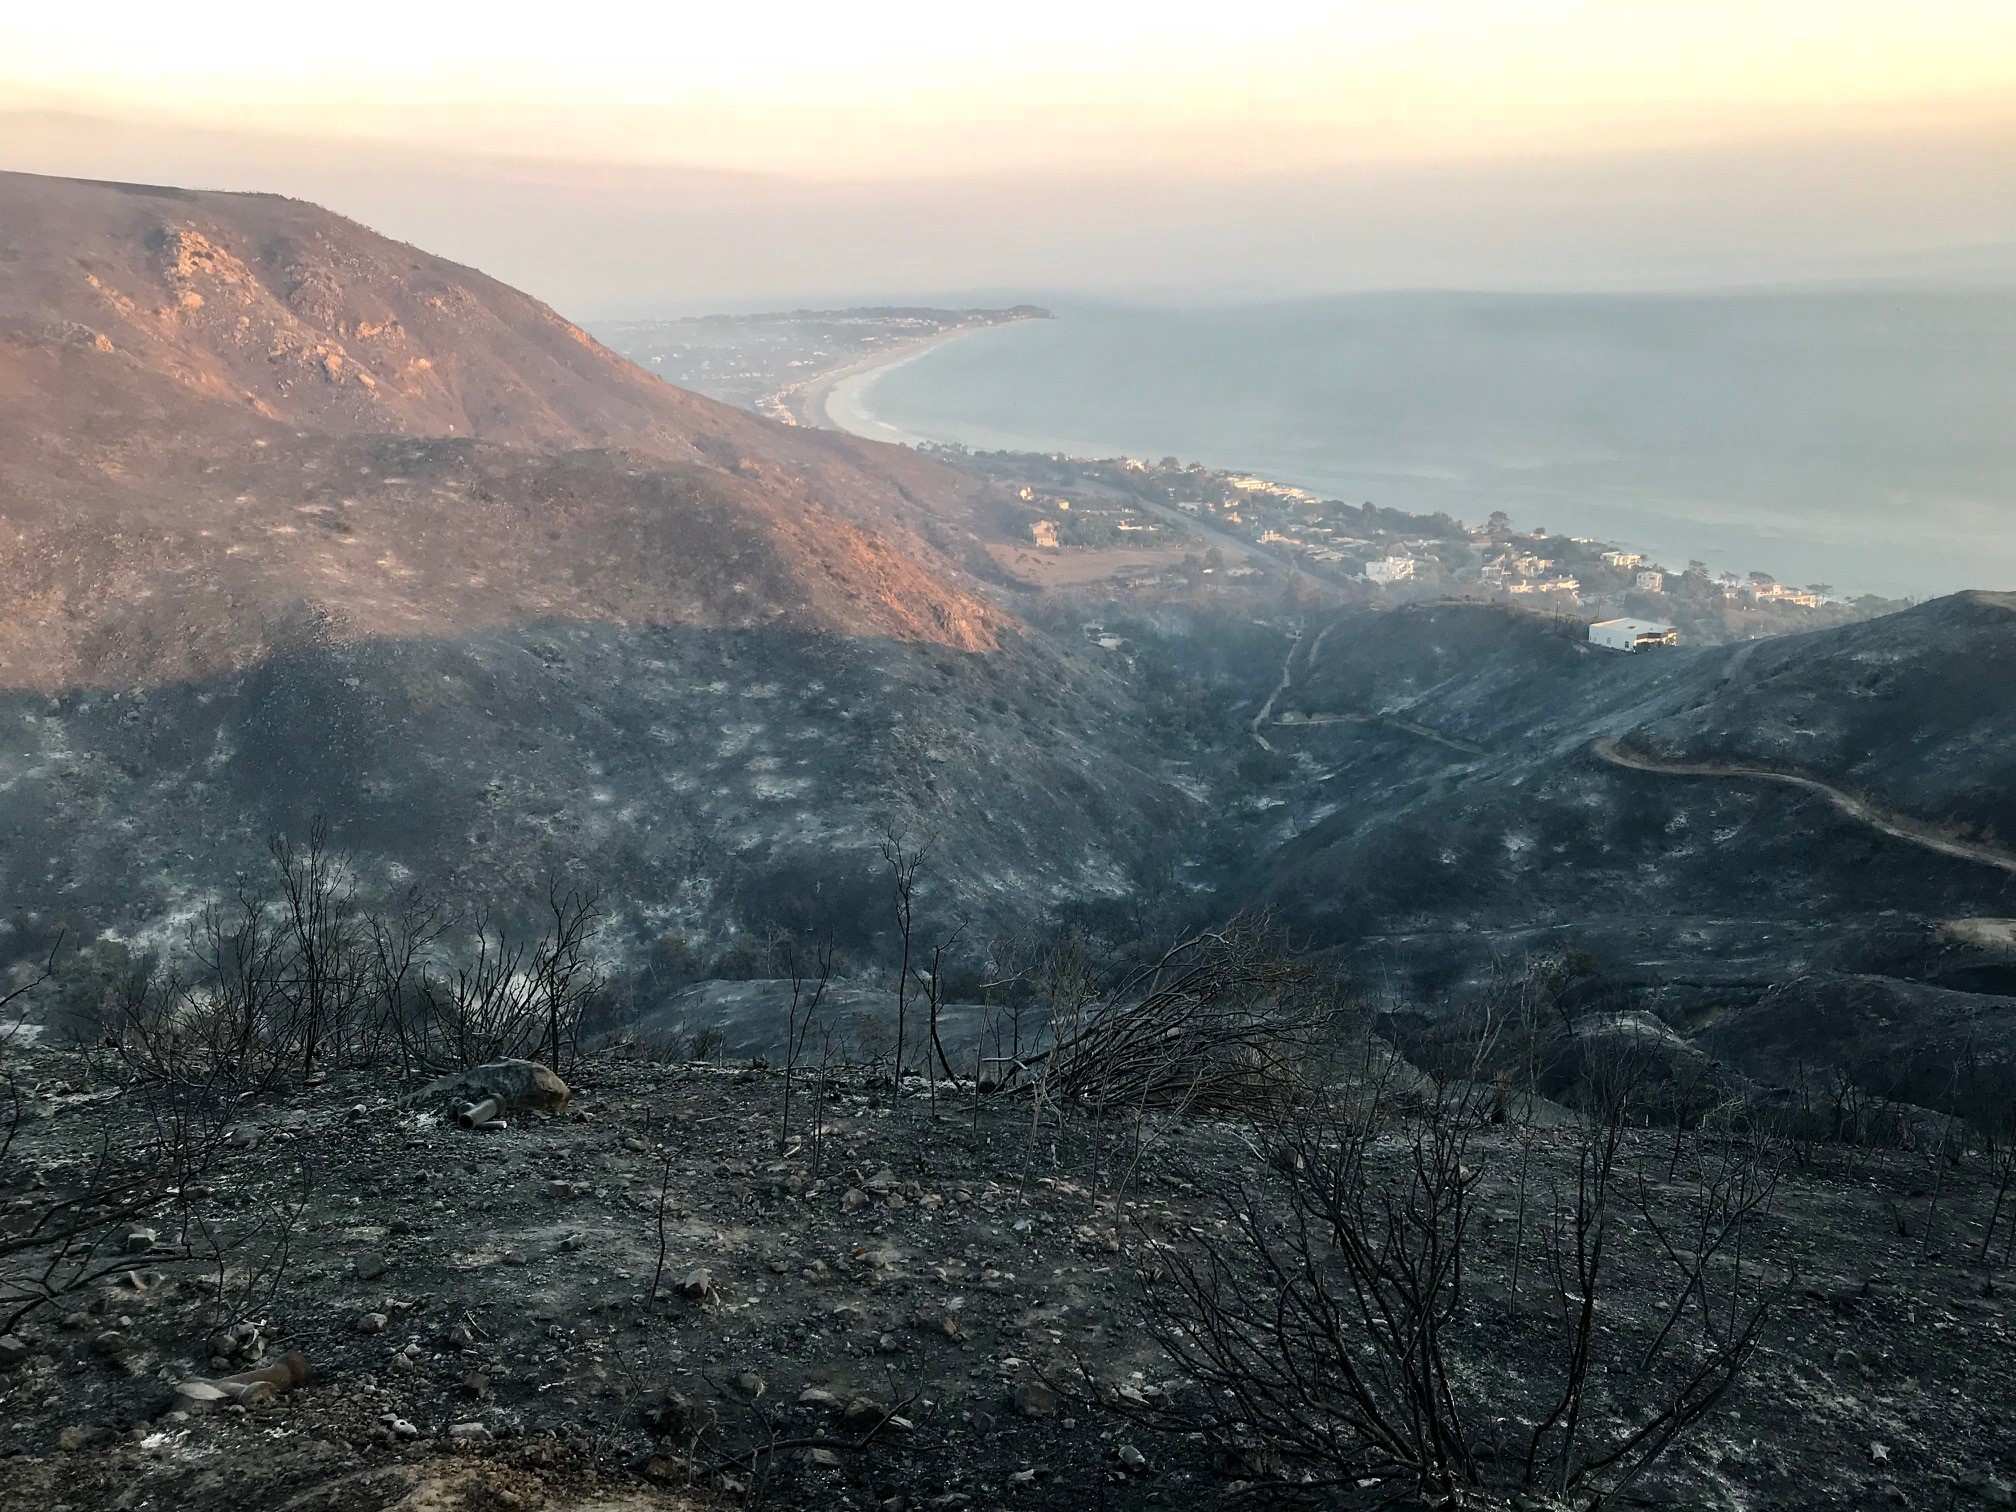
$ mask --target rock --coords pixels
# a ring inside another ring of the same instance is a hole
[[[667,1388],[645,1414],[646,1422],[653,1432],[661,1436],[683,1439],[693,1436],[698,1421],[691,1401],[682,1392]]]
[[[561,1251],[576,1252],[582,1250],[586,1245],[587,1241],[583,1234],[576,1232],[565,1235],[560,1244]]]
[[[408,1420],[388,1414],[383,1420],[393,1437],[409,1439],[418,1437],[420,1431],[417,1426]]]
[[[24,1363],[33,1353],[32,1346],[18,1335],[12,1333],[0,1336],[0,1369],[12,1369]]]
[[[110,1435],[110,1430],[101,1426],[72,1425],[62,1429],[58,1436],[58,1448],[64,1452],[76,1452],[101,1441]]]
[[[843,1426],[854,1433],[865,1433],[879,1426],[888,1415],[888,1408],[881,1403],[865,1397],[856,1397],[848,1403],[842,1417]]]
[[[753,1371],[744,1371],[736,1380],[737,1388],[742,1394],[752,1399],[760,1398],[767,1391],[767,1384],[762,1376]]]
[[[837,1410],[841,1405],[840,1397],[824,1388],[814,1386],[805,1388],[796,1399],[798,1406],[829,1410]]]
[[[819,1469],[839,1469],[843,1463],[840,1455],[831,1449],[822,1447],[812,1447],[805,1452],[805,1461],[809,1466]]]
[[[108,1330],[98,1334],[93,1340],[93,1349],[98,1355],[111,1360],[117,1360],[124,1356],[129,1346],[129,1341],[126,1335],[116,1330]]]
[[[1010,1404],[1023,1416],[1034,1419],[1047,1419],[1055,1416],[1058,1404],[1055,1393],[1039,1382],[1027,1381],[1018,1383],[1009,1391]]]
[[[523,1252],[514,1249],[505,1251],[500,1258],[502,1264],[512,1267],[524,1267],[527,1263],[527,1259]]]
[[[695,1302],[705,1302],[714,1292],[710,1271],[702,1266],[690,1271],[681,1283],[679,1288],[682,1295]]]
[[[488,1442],[492,1436],[486,1426],[481,1421],[470,1420],[452,1424],[447,1431],[450,1441],[471,1442]]]
[[[143,1253],[153,1249],[158,1244],[158,1236],[156,1230],[149,1228],[139,1228],[128,1233],[124,1242],[125,1250],[129,1253]]]
[[[868,1205],[871,1199],[868,1193],[858,1188],[849,1188],[843,1195],[841,1202],[842,1212],[854,1212]]]
[[[482,1372],[472,1371],[465,1375],[462,1382],[463,1388],[470,1396],[480,1400],[488,1399],[491,1394],[491,1384],[488,1376]]]
[[[384,1332],[390,1321],[385,1313],[372,1312],[359,1316],[354,1325],[357,1332],[369,1335],[374,1335]]]
[[[384,1275],[388,1268],[388,1263],[382,1254],[368,1253],[353,1258],[353,1272],[357,1279],[368,1282],[378,1279]]]
[[[1960,1484],[1987,1505],[1997,1507],[2016,1507],[2016,1486],[2009,1481],[1988,1473],[1983,1473],[1976,1476],[1961,1478]]]
[[[892,1170],[885,1168],[868,1178],[865,1184],[868,1193],[874,1196],[885,1196],[896,1189],[898,1182]]]
[[[1147,1468],[1146,1458],[1138,1448],[1130,1443],[1124,1443],[1117,1449],[1116,1456],[1123,1467],[1133,1472],[1141,1472]]]

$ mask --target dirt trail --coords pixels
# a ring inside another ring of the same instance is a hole
[[[1270,753],[1275,749],[1260,732],[1263,725],[1289,729],[1323,725],[1354,724],[1386,726],[1438,743],[1467,756],[1475,757],[1487,754],[1484,747],[1440,732],[1419,723],[1393,715],[1374,713],[1342,713],[1273,719],[1273,709],[1280,696],[1291,686],[1293,657],[1301,642],[1301,634],[1298,630],[1284,661],[1280,681],[1248,726],[1254,739]],[[1313,670],[1326,638],[1339,621],[1332,619],[1314,638],[1304,659],[1305,673]]]
[[[1667,761],[1624,749],[1616,737],[1602,737],[1592,743],[1591,750],[1606,763],[1625,769],[1675,776],[1768,780],[1801,788],[1822,796],[1845,815],[1894,838],[1954,858],[1977,862],[2016,875],[2016,854],[1998,847],[1941,835],[1928,824],[1879,808],[1860,797],[1815,778],[1761,767],[1730,763],[1688,763]]]
[[[1295,653],[1301,643],[1302,633],[1300,628],[1290,633],[1288,649],[1282,665],[1279,681],[1259,710],[1249,723],[1249,732],[1262,749],[1272,753],[1275,748],[1260,732],[1261,726],[1271,719],[1273,708],[1280,695],[1288,689],[1292,680],[1292,664]]]

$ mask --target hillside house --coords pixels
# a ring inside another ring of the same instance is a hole
[[[1389,586],[1395,583],[1415,579],[1417,564],[1413,557],[1391,556],[1368,562],[1363,570],[1366,580],[1376,584]]]
[[[1030,532],[1035,545],[1040,548],[1056,550],[1060,547],[1057,522],[1046,519],[1040,519],[1030,523]]]
[[[1610,649],[1627,652],[1660,647],[1669,647],[1678,645],[1678,630],[1670,624],[1625,618],[1617,618],[1591,624],[1588,633],[1590,643]]]
[[[1645,570],[1636,573],[1635,584],[1639,591],[1650,593],[1664,593],[1665,574],[1657,570]]]
[[[1579,595],[1581,585],[1577,577],[1563,575],[1550,578],[1524,579],[1507,585],[1507,591],[1515,595],[1554,594],[1570,596]]]
[[[1641,553],[1616,550],[1602,552],[1601,559],[1603,564],[1615,570],[1624,571],[1635,569],[1641,565],[1644,559]]]

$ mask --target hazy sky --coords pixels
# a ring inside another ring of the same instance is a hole
[[[733,302],[978,290],[1184,297],[1423,285],[1607,287],[1947,272],[2000,277],[2016,266],[2016,5],[2007,0],[1418,0],[1414,3],[949,3],[450,5],[351,0],[333,9],[215,0],[195,12],[117,1],[90,7],[16,6],[0,16],[0,167],[295,193],[497,273],[583,316]]]

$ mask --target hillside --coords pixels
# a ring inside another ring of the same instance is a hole
[[[750,921],[838,891],[857,916],[884,823],[937,834],[963,858],[957,886],[1021,912],[1116,883],[1130,846],[1181,801],[1131,741],[1125,688],[1080,649],[1029,633],[964,570],[976,482],[903,450],[774,424],[659,382],[525,294],[297,200],[0,174],[0,886],[29,943],[57,925],[157,944],[248,865],[268,836],[328,814],[372,888],[414,878],[474,901],[516,906],[561,872],[591,879],[620,901],[620,952],[674,929],[716,944]]]
[[[328,621],[338,635],[435,634],[556,614],[616,622],[747,626],[775,621],[982,651],[995,645],[1000,619],[924,532],[959,518],[969,483],[901,451],[773,425],[659,382],[526,295],[296,200],[0,175],[0,491],[5,500],[0,574],[13,602],[0,643],[0,684],[19,687],[110,686],[218,671],[264,652],[304,615]],[[173,611],[145,602],[174,582]]]
[[[1953,979],[1981,993],[1967,1013],[1997,1054],[2016,1054],[2009,997],[2016,954],[1987,934],[1978,945],[1937,944],[1947,921],[2007,915],[2010,868],[1938,849],[1943,833],[2006,826],[2008,752],[2016,735],[2016,683],[1991,671],[2016,657],[2016,617],[1989,595],[1961,595],[1859,626],[1732,647],[1623,656],[1591,649],[1546,620],[1473,604],[1342,615],[1299,642],[1266,739],[1302,764],[1255,819],[1261,845],[1246,880],[1316,940],[1408,1003],[1462,994],[1504,959],[1537,952],[1583,952],[1616,998],[1655,1007],[1681,1025],[1712,1024],[1721,1051],[1767,1075],[1783,1068],[1788,1000],[1827,1021],[1826,1003],[1856,1000],[1821,1037],[1869,1062],[1916,1045],[1935,1002],[1913,984]],[[1611,743],[1692,763],[1685,776],[1617,764],[1602,755]],[[1858,817],[1823,794],[1828,784],[1870,797],[1883,824]],[[1752,768],[1806,775],[1811,787],[1742,774]],[[1738,1011],[1764,1003],[1754,1037]],[[1939,998],[1941,1024],[1956,1011]]]

